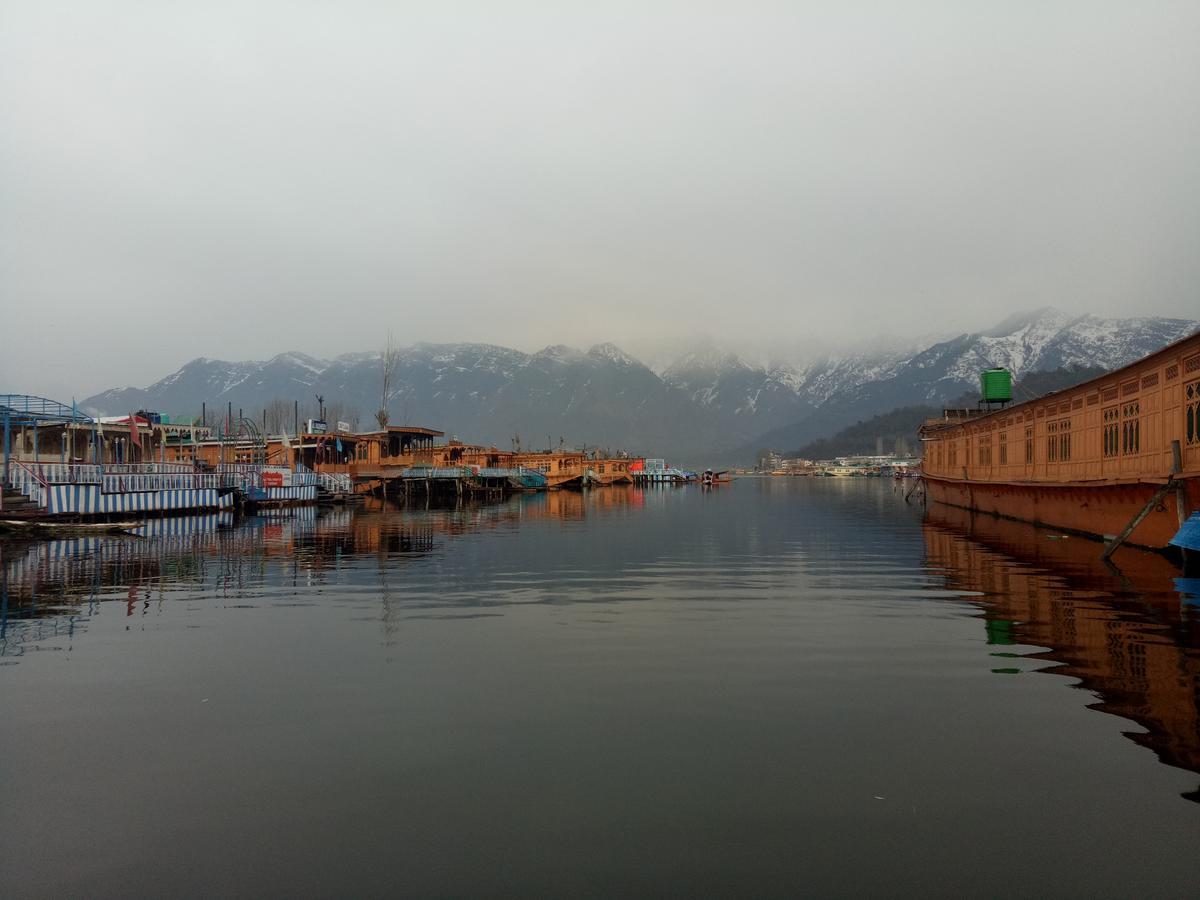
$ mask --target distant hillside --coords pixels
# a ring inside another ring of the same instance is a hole
[[[919,454],[918,429],[926,419],[940,415],[943,410],[940,406],[917,405],[904,407],[856,423],[827,438],[816,440],[784,455],[791,458],[826,459],[840,456],[874,454],[881,444],[883,453],[893,453],[901,441],[915,455]],[[1051,392],[1062,390],[1104,374],[1106,370],[1098,367],[1072,366],[1044,372],[1031,372],[1014,384],[1014,400],[1018,402],[1039,397]],[[964,393],[948,406],[968,408],[975,406],[978,400],[978,391]]]
[[[794,451],[786,453],[786,457],[808,459],[827,459],[839,456],[876,454],[877,449],[883,453],[894,453],[901,442],[910,453],[919,454],[920,446],[917,433],[922,423],[927,419],[941,414],[941,407],[919,405],[900,408],[857,423],[841,430],[831,437],[815,440]]]

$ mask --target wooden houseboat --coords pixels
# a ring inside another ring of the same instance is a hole
[[[581,487],[589,464],[586,454],[581,451],[571,450],[554,450],[550,451],[514,453],[514,464],[541,473],[547,480],[548,487],[552,489]]]
[[[1172,344],[1128,366],[1066,390],[993,411],[947,410],[941,419],[927,421],[921,432],[924,448],[923,472],[929,501],[1002,516],[1162,550],[1200,502],[1200,338],[1200,333]]]
[[[634,467],[639,460],[623,457],[597,457],[588,461],[586,475],[590,483],[594,485],[605,486],[624,484],[632,485],[634,481],[632,472]]]

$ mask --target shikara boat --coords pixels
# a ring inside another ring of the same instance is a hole
[[[85,523],[53,522],[30,520],[0,520],[0,535],[24,537],[38,537],[55,538],[82,535],[113,534],[126,533],[143,526],[144,522],[135,521],[115,522],[91,522]]]

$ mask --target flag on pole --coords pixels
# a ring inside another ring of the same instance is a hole
[[[132,444],[140,448],[141,444],[137,426],[137,418],[131,413],[129,417],[130,429],[130,439]]]

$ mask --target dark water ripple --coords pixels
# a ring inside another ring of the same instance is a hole
[[[908,506],[886,481],[759,479],[715,490],[607,491],[522,497],[498,506],[408,512],[382,508],[150,523],[141,538],[1,545],[0,676],[0,881],[7,895],[468,896],[1127,895],[1194,895],[1200,776],[1200,601],[1162,558],[1121,550],[1115,570],[1099,565],[1097,545],[1012,523]]]

